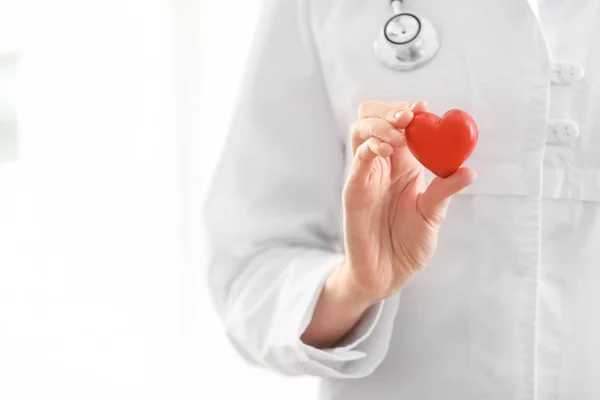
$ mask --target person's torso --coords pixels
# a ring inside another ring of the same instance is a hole
[[[361,102],[371,99],[386,101],[427,100],[431,111],[440,114],[452,108],[464,109],[476,119],[480,133],[478,145],[467,163],[478,172],[477,182],[453,199],[432,264],[402,291],[391,347],[384,363],[368,378],[351,381],[326,381],[322,388],[322,398],[345,399],[408,399],[600,399],[600,330],[600,120],[600,45],[600,2],[593,0],[545,0],[537,13],[535,1],[519,0],[405,0],[406,9],[430,20],[440,33],[440,51],[430,63],[416,70],[401,72],[384,67],[373,54],[373,42],[391,12],[388,0],[316,0],[311,2],[312,22],[323,71],[340,131],[347,134]],[[572,67],[582,67],[586,75],[580,80],[571,78]]]

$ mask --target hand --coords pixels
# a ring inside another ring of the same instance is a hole
[[[413,119],[413,112],[426,111],[427,103],[392,103],[368,102],[361,105],[357,122],[353,125],[352,136],[353,163],[344,191],[346,261],[334,275],[335,279],[342,279],[347,290],[370,304],[392,295],[427,265],[434,253],[439,229],[445,218],[448,204],[452,196],[472,183],[477,176],[471,168],[461,168],[447,179],[436,177],[426,189],[424,178],[424,168],[411,153],[405,143],[404,130]]]
[[[369,102],[361,105],[357,122],[353,125],[352,136],[353,163],[344,189],[345,233],[346,258],[327,279],[317,303],[310,323],[301,338],[305,343],[320,348],[333,347],[348,333],[369,307],[395,293],[428,264],[435,250],[439,228],[443,222],[451,196],[470,185],[476,177],[475,171],[463,167],[445,179],[437,177],[425,188],[424,169],[405,145],[404,130],[413,119],[413,112],[426,111],[426,103],[391,103]]]

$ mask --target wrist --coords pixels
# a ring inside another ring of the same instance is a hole
[[[305,343],[318,348],[328,348],[335,347],[352,329],[359,321],[368,309],[375,303],[362,293],[356,290],[356,286],[352,282],[345,263],[341,263],[326,280],[318,300],[310,323],[301,338]]]
[[[346,308],[352,310],[361,315],[380,300],[372,294],[366,291],[357,283],[355,278],[347,264],[345,259],[332,273],[325,283],[325,290],[329,291],[340,303],[344,304]]]

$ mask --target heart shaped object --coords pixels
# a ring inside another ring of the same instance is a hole
[[[421,112],[415,113],[414,118],[405,130],[407,146],[418,161],[427,169],[439,177],[446,178],[458,170],[471,154],[478,142],[478,128],[473,118],[462,110],[454,109],[445,113],[441,118],[434,114],[427,112]]]

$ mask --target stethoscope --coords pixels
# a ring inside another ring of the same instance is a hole
[[[377,57],[387,67],[397,70],[411,70],[419,67],[430,61],[438,51],[440,43],[439,37],[431,22],[414,14],[402,11],[404,0],[391,0],[393,15],[385,24],[381,33],[374,43],[374,50]]]

